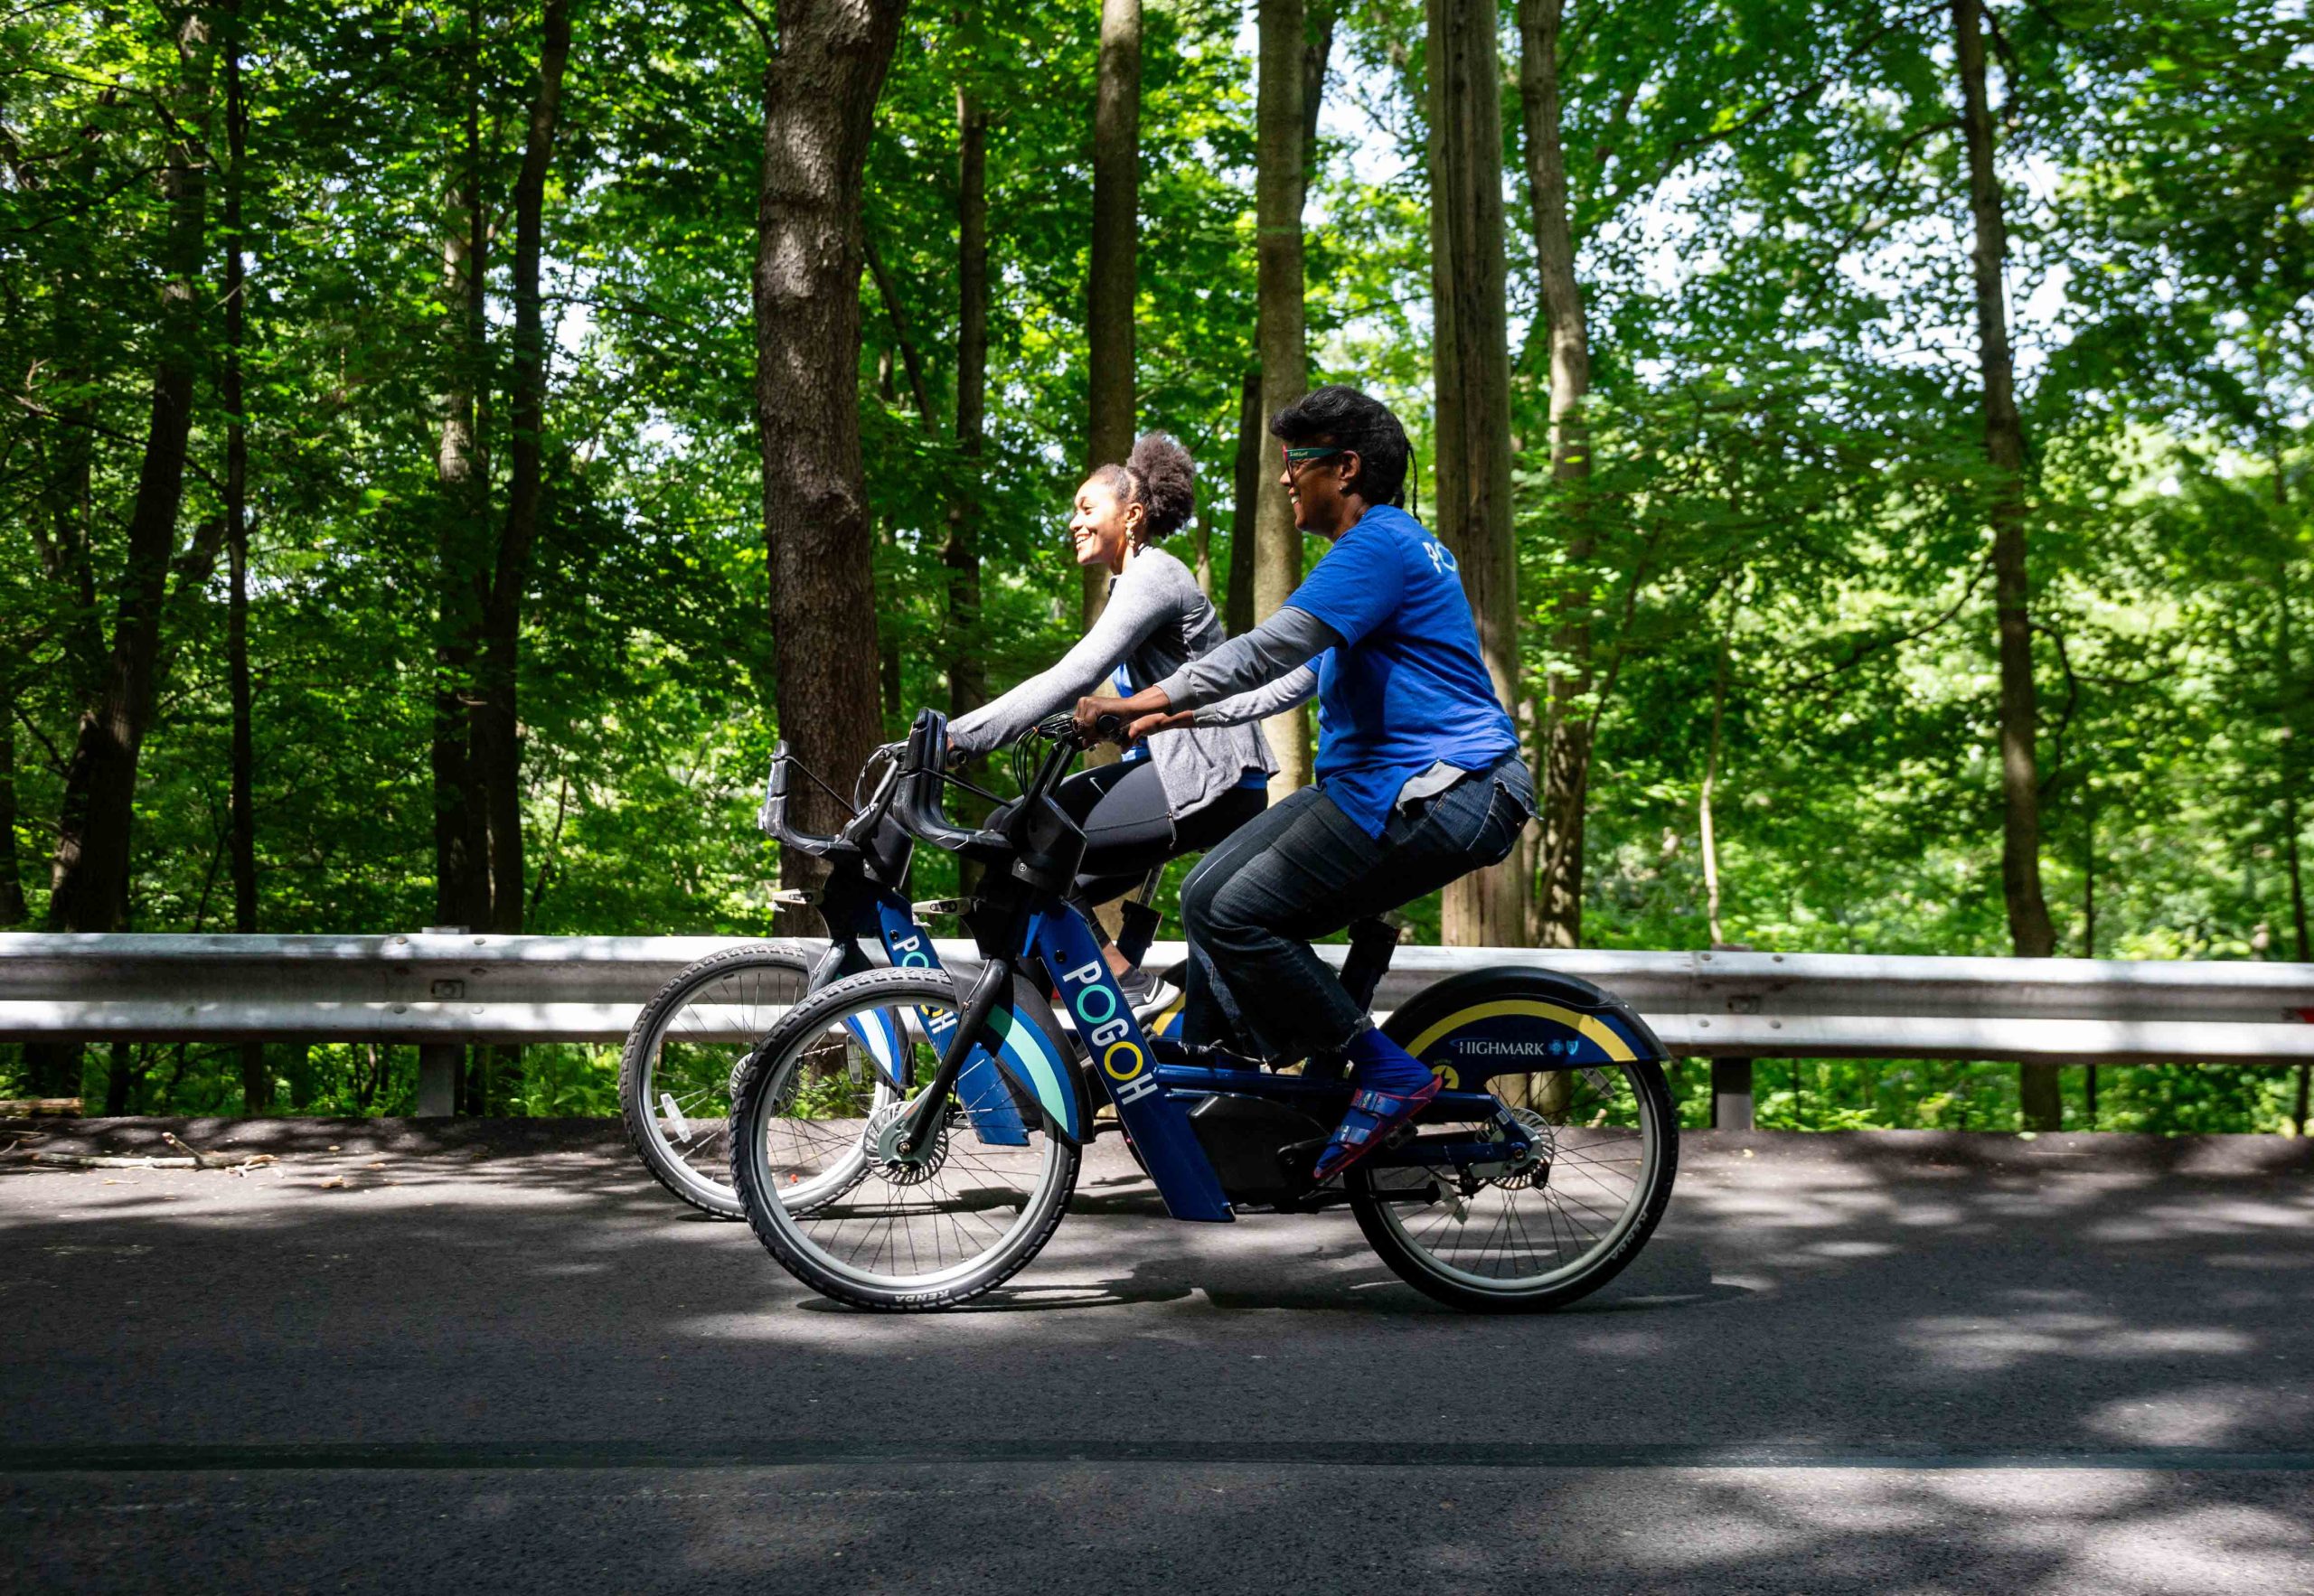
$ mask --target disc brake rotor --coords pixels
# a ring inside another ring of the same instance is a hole
[[[930,1141],[913,1156],[902,1154],[898,1148],[906,1132],[905,1119],[914,1103],[894,1102],[875,1112],[869,1120],[862,1140],[863,1149],[885,1180],[895,1186],[909,1186],[927,1181],[939,1172],[948,1155],[950,1132],[945,1120]]]

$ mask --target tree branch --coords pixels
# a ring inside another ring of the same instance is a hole
[[[46,752],[52,773],[61,778],[68,773],[69,761],[45,732],[24,712],[21,704],[12,699],[10,708],[18,722],[30,731]]]
[[[2071,663],[2063,633],[2053,625],[2040,620],[2028,620],[2028,630],[2048,637],[2055,644],[2067,690],[2064,708],[2051,739],[2053,749],[2047,775],[2037,783],[2037,791],[2045,797],[2063,773],[2065,756],[2065,745],[2080,699],[2080,684]]]
[[[734,3],[757,33],[766,53],[767,70],[771,61],[778,55],[775,31],[748,0],[734,0]]]
[[[922,427],[928,435],[936,425],[929,407],[921,358],[909,334],[906,319],[893,284],[871,237],[863,227],[862,235],[866,261],[890,323],[908,379],[912,397]]]
[[[89,418],[71,417],[51,409],[22,395],[14,397],[18,406],[30,414],[62,426],[82,427],[109,440],[142,451],[146,446],[146,440],[120,432]],[[189,457],[184,468],[221,497],[223,493],[222,486],[206,468]]]
[[[1815,98],[1839,80],[1846,66],[1891,33],[1930,14],[1930,8],[1924,7],[1916,14],[1895,14],[1858,41],[1822,73],[1813,79],[1772,99],[1728,126],[1692,135],[1673,144],[1653,176],[1641,187],[1651,190],[1664,182],[1688,156],[1704,148],[1730,141],[1780,112]],[[1619,192],[1618,198],[1641,191],[1637,188]]]
[[[1918,627],[1858,646],[1846,660],[1780,689],[1781,692],[1789,696],[1809,691],[1835,676],[1841,674],[1875,654],[1927,636],[1952,621],[1974,596],[1989,565],[1989,554],[1980,557],[1961,595],[1936,618]]]

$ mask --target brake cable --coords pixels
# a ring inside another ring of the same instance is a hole
[[[788,763],[815,786],[842,807],[852,818],[857,818],[860,811],[852,803],[791,756]]]

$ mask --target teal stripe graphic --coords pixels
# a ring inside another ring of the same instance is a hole
[[[998,1032],[1000,1053],[1031,1086],[1043,1107],[1074,1139],[1082,1134],[1076,1117],[1074,1094],[1068,1091],[1038,1028],[1021,1020],[1009,1009],[999,1009],[992,1017],[992,1027]]]

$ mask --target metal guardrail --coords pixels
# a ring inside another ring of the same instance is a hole
[[[1384,1010],[1446,975],[1489,965],[1531,964],[1583,977],[1615,992],[1643,1014],[1673,1054],[1712,1058],[1713,1122],[1743,1129],[1753,1122],[1752,1060],[1756,1057],[1929,1057],[2051,1063],[2169,1062],[2306,1066],[2314,1051],[2314,965],[2239,962],[2151,962],[1702,952],[1401,947],[1376,1000]],[[0,934],[0,1040],[157,1038],[403,1041],[420,1046],[419,1113],[449,1113],[462,1043],[617,1042],[653,992],[689,963],[740,940],[707,937],[560,937],[416,933],[376,937]],[[974,957],[970,943],[942,941],[940,953],[951,964]],[[1152,949],[1154,967],[1182,958],[1180,943]]]
[[[1672,1052],[1694,1056],[1935,1057],[2014,1061],[2298,1063],[2314,1058],[2314,965],[1480,948],[1401,947],[1376,1000],[1385,1009],[1445,974],[1491,964],[1531,964],[1580,976],[1618,993],[1643,1014]],[[564,937],[417,934],[374,936],[101,935],[0,934],[0,1038],[356,1038],[420,1043],[617,1041],[651,993],[685,965],[736,941],[711,937]],[[970,943],[940,943],[950,962],[973,958]],[[1181,944],[1157,944],[1152,967],[1181,958]]]

